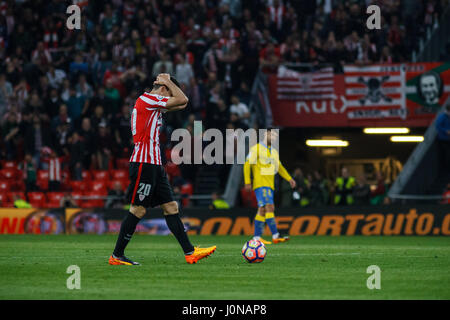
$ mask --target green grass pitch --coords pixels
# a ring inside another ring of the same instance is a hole
[[[241,247],[250,237],[238,236],[191,236],[191,241],[196,245],[204,246],[217,245],[217,250],[212,256],[193,265],[188,265],[176,240],[171,236],[134,235],[125,254],[143,264],[135,267],[107,265],[107,261],[115,243],[116,235],[0,235],[0,299],[223,299],[227,300],[246,299],[450,299],[450,237],[295,237],[285,244],[267,245],[268,253],[264,262],[259,264],[248,264],[241,255]],[[81,270],[81,290],[67,290],[66,281],[69,276],[66,272],[68,265],[78,265]],[[381,290],[369,290],[366,285],[368,275],[365,270],[371,265],[378,265],[381,269]]]

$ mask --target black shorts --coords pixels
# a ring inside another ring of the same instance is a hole
[[[146,208],[153,207],[169,202],[174,201],[172,189],[169,183],[167,175],[162,165],[159,165],[144,163],[131,162],[129,168],[130,184],[126,192],[126,196],[129,203],[138,206],[142,206]]]

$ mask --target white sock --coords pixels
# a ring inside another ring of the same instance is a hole
[[[254,236],[253,239],[256,240],[260,240],[261,237],[259,236]]]
[[[273,235],[272,238],[275,239],[279,238],[279,233],[277,233]]]

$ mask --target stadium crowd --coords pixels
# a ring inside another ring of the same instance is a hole
[[[299,167],[294,170],[293,178],[296,182],[297,186],[293,193],[292,200],[292,206],[299,206],[303,207],[310,206],[339,205],[376,205],[389,203],[389,199],[387,193],[389,186],[385,181],[383,174],[377,171],[376,178],[376,184],[372,186],[368,183],[365,175],[361,175],[356,178],[351,175],[346,167],[343,167],[339,176],[333,181],[328,180],[318,171],[304,175],[302,170]]]
[[[59,191],[64,185],[64,171],[73,181],[82,180],[86,170],[99,171],[121,169],[117,159],[128,159],[133,147],[130,130],[130,111],[139,95],[150,88],[154,77],[163,72],[174,74],[191,100],[185,111],[167,114],[161,135],[162,149],[170,150],[169,135],[174,128],[184,127],[191,131],[194,120],[202,120],[205,128],[246,128],[251,127],[249,106],[252,82],[259,69],[270,72],[283,62],[333,63],[337,69],[343,63],[399,62],[410,60],[412,51],[418,47],[417,39],[424,35],[427,27],[437,23],[442,1],[434,0],[387,1],[321,0],[317,1],[245,0],[111,0],[74,0],[81,8],[81,30],[68,30],[66,8],[74,2],[59,0],[2,0],[0,4],[0,118],[1,124],[0,159],[20,164],[27,192],[42,189],[41,185],[36,185],[38,170],[48,170],[49,191]],[[382,30],[371,31],[365,28],[366,8],[370,4],[380,5],[382,12]],[[172,181],[178,189],[195,178],[191,169],[172,167],[170,172]],[[121,189],[111,184],[108,190]]]

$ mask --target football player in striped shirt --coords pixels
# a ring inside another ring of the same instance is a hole
[[[150,93],[144,92],[136,101],[131,118],[131,129],[135,146],[130,159],[130,168],[129,172],[131,182],[127,191],[127,198],[131,205],[129,212],[123,221],[113,254],[109,257],[109,265],[135,265],[140,264],[129,259],[124,255],[124,251],[134,232],[138,223],[144,216],[147,208],[159,205],[163,210],[167,226],[176,238],[184,251],[186,261],[191,264],[210,255],[215,251],[216,247],[202,248],[195,247],[190,243],[183,224],[179,216],[179,211],[177,203],[174,199],[172,189],[161,161],[159,133],[162,122],[162,113],[185,109],[188,99],[179,87],[177,81],[168,74],[159,74]]]

